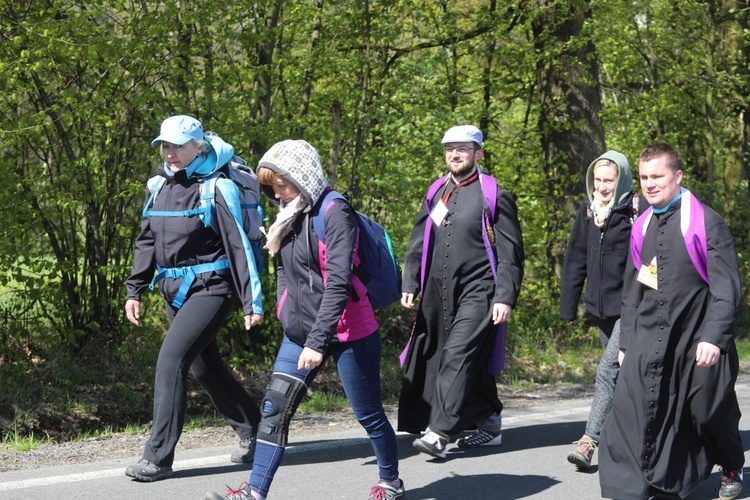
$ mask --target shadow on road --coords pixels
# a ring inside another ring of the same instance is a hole
[[[472,475],[468,476],[452,475],[417,489],[409,489],[407,493],[409,500],[443,499],[454,498],[494,498],[508,500],[512,498],[530,498],[560,482],[548,477],[532,474],[521,476],[498,473],[494,474]],[[524,492],[512,497],[506,493],[503,493],[505,489]]]

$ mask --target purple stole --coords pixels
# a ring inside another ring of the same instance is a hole
[[[705,227],[704,208],[701,202],[687,189],[681,187],[682,199],[680,226],[688,253],[693,264],[702,279],[708,284],[706,231]],[[630,241],[631,258],[636,269],[640,269],[643,264],[641,258],[641,252],[645,235],[653,214],[651,206],[633,224]]]

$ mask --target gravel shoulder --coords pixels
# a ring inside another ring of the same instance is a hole
[[[90,438],[77,441],[45,444],[33,450],[24,452],[12,451],[4,444],[0,443],[0,472],[39,468],[65,464],[76,464],[123,458],[139,459],[148,437],[149,433],[115,433],[101,438]],[[507,386],[498,385],[498,392],[506,410],[566,399],[587,398],[593,396],[593,384],[556,384],[539,386],[529,390],[522,390]],[[318,434],[355,428],[359,425],[353,417],[351,410],[347,409],[335,412],[296,415],[290,428],[290,436]],[[230,446],[237,443],[237,438],[229,426],[212,426],[183,432],[176,451],[178,457],[181,450],[209,447]],[[396,405],[386,405],[386,411],[392,422],[396,421]]]

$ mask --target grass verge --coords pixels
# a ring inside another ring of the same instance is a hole
[[[120,432],[144,433],[150,428],[153,398],[153,366],[160,346],[156,343],[150,346],[141,346],[116,362],[104,363],[62,358],[41,363],[17,364],[0,364],[0,437],[2,449],[27,451],[49,443],[101,437]],[[601,345],[594,331],[589,330],[572,344],[562,349],[554,342],[540,340],[537,344],[516,344],[516,348],[508,353],[505,369],[498,378],[498,384],[531,392],[539,384],[572,383],[593,383],[596,369],[601,353]],[[337,411],[349,406],[333,362],[328,360],[299,409],[300,414]],[[401,370],[397,359],[403,342],[385,339],[381,367],[383,401],[387,404],[397,404],[401,383]],[[201,387],[189,376],[189,388],[186,430],[224,424]],[[260,366],[237,372],[244,386],[257,402],[261,401],[270,378],[271,366]],[[742,338],[736,340],[742,368],[750,366],[750,339]]]

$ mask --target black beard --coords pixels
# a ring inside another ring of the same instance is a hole
[[[465,164],[456,170],[452,163],[448,165],[448,169],[454,177],[459,179],[465,177],[466,177],[472,173],[476,166],[475,162],[473,160],[470,164]]]

